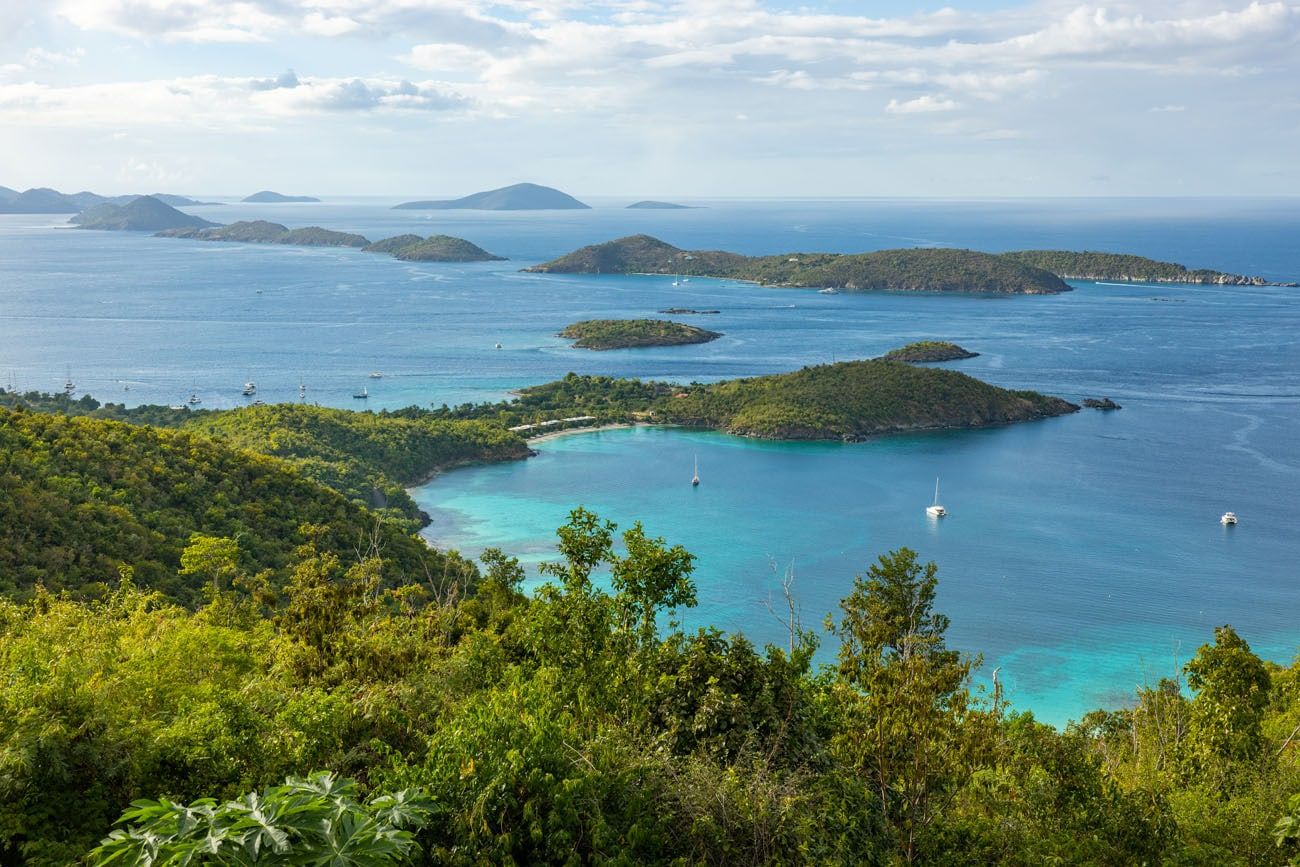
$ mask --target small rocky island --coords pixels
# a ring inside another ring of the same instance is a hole
[[[281,224],[267,221],[239,221],[228,225],[209,228],[185,228],[169,229],[156,233],[161,237],[183,238],[207,241],[294,245],[300,246],[359,247],[368,246],[369,241],[361,235],[326,229],[315,226],[291,229]]]
[[[446,235],[433,235],[426,238],[413,234],[405,234],[376,242],[365,247],[365,252],[387,253],[400,260],[427,262],[460,262],[503,261],[504,257],[495,255],[466,240]]]
[[[704,343],[720,338],[722,334],[681,323],[655,319],[638,319],[630,320],[605,319],[576,322],[565,327],[558,336],[572,340],[575,348],[602,350],[672,346]]]
[[[421,210],[471,209],[476,210],[534,210],[589,209],[590,206],[559,190],[531,183],[521,183],[501,188],[477,193],[453,200],[427,200],[407,202],[397,205],[394,209]]]
[[[943,341],[927,341],[914,342],[892,350],[882,356],[882,360],[915,363],[938,362],[966,359],[977,357],[979,353],[969,351],[954,343]]]
[[[626,206],[629,209],[667,210],[686,209],[693,209],[693,206],[679,204],[670,202],[651,200],[642,200]]]
[[[579,274],[674,274],[742,280],[767,285],[809,288],[830,288],[850,292],[876,291],[970,293],[1001,295],[1026,294],[1052,294],[1070,291],[1071,287],[1051,272],[992,254],[968,250],[941,248],[897,249],[858,254],[796,253],[754,257],[723,251],[683,250],[644,233],[585,247],[554,260],[531,267],[528,271]]]
[[[671,307],[658,311],[662,314],[673,315],[705,315],[720,314],[721,311],[716,309],[700,309],[676,307]]]
[[[1122,406],[1115,402],[1110,397],[1100,398],[1087,398],[1082,401],[1084,407],[1106,411],[1120,410]]]
[[[82,229],[117,231],[196,231],[219,225],[202,218],[184,213],[152,196],[140,196],[126,204],[120,205],[104,202],[92,206],[72,217],[70,222]]]
[[[318,198],[307,196],[299,196],[285,195],[274,191],[264,190],[240,200],[244,203],[316,203],[322,201]]]

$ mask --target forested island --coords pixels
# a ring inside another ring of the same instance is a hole
[[[199,429],[221,414],[196,415],[195,429],[177,430],[67,414],[93,402],[63,398],[0,413],[0,760],[0,859],[33,867],[184,863],[347,863],[353,867],[483,863],[810,864],[1283,864],[1300,853],[1300,769],[1294,737],[1300,714],[1300,667],[1266,664],[1230,626],[1221,626],[1167,678],[1139,687],[1123,708],[1095,710],[1062,731],[1042,724],[993,686],[975,687],[981,660],[946,646],[949,619],[937,608],[941,570],[906,548],[884,552],[849,579],[837,611],[802,614],[793,594],[786,637],[764,648],[716,629],[683,630],[679,613],[696,605],[696,557],[637,522],[621,528],[579,507],[559,530],[543,588],[524,593],[525,568],[507,553],[489,549],[476,564],[425,546],[384,517],[307,477],[313,464],[255,454]],[[824,411],[863,376],[957,374],[874,360],[738,382],[692,404],[721,419],[762,390],[784,397],[825,389]],[[351,458],[355,449],[400,456],[408,447],[383,433],[394,420],[424,418],[424,410],[403,414],[351,413],[383,436],[339,437],[310,420],[307,439]],[[660,400],[653,384],[569,377],[541,391],[553,402]],[[254,438],[278,449],[281,419],[268,412]],[[824,638],[803,625],[827,617]]]
[[[881,357],[885,360],[913,363],[936,362],[967,359],[977,357],[979,353],[972,352],[954,343],[943,341],[918,341],[890,351]]]
[[[471,209],[476,210],[531,210],[590,209],[588,205],[557,189],[530,183],[520,183],[497,189],[476,193],[453,200],[425,200],[408,202],[396,205],[394,209],[417,210]]]
[[[560,331],[558,336],[575,341],[573,347],[594,350],[606,350],[630,348],[661,347],[704,343],[718,339],[722,334],[681,323],[656,319],[639,319],[629,320],[603,319],[583,321],[571,324]]]
[[[920,368],[901,362],[878,359],[806,367],[798,371],[708,384],[680,384],[572,374],[547,384],[520,389],[513,401],[434,410],[434,418],[491,420],[508,427],[576,416],[590,416],[594,423],[631,421],[710,428],[745,436],[794,440],[832,439],[854,441],[897,432],[980,427],[1046,418],[1076,412],[1080,407],[1065,400],[1033,392],[1002,389],[956,371],[934,368]]]
[[[587,247],[525,270],[552,273],[677,274],[745,280],[762,284],[798,287],[832,288],[845,291],[922,291],[1000,294],[1052,294],[1071,290],[1067,283],[1047,271],[987,253],[941,248],[880,251],[862,254],[795,253],[755,257],[720,251],[685,251],[647,235],[637,235]]]
[[[1049,271],[1065,279],[1197,284],[1264,286],[1295,286],[1295,283],[1274,283],[1257,276],[1246,276],[1207,269],[1189,269],[1181,265],[1133,255],[1097,252],[1077,252],[1050,250],[1032,250],[1001,254],[1012,260]]]
[[[159,237],[181,238],[208,241],[293,245],[301,246],[366,247],[370,242],[361,235],[331,230],[316,226],[291,229],[281,224],[267,221],[240,221],[227,225],[208,228],[180,228],[168,229],[157,233]]]
[[[138,197],[125,205],[99,204],[73,217],[72,222],[85,229],[153,231],[158,237],[220,242],[359,248],[369,252],[387,253],[401,260],[428,262],[463,262],[494,261],[503,259],[466,240],[445,235],[422,236],[407,234],[372,243],[362,235],[311,226],[292,229],[282,224],[264,220],[242,221],[221,225],[182,212],[152,197]]]
[[[452,262],[502,261],[504,257],[497,256],[466,240],[446,235],[433,235],[426,238],[413,234],[405,234],[376,242],[365,247],[366,252],[388,253],[398,259],[407,261]]]
[[[627,205],[627,209],[669,210],[688,209],[695,207],[669,202],[653,200],[643,200]]]
[[[105,202],[93,205],[71,218],[70,222],[81,229],[119,231],[160,231],[179,230],[194,231],[219,225],[202,218],[184,213],[151,196],[141,196],[121,205]]]

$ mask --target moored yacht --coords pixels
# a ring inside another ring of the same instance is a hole
[[[257,388],[256,383],[250,380],[245,382],[242,392],[243,396],[252,396],[256,394]]]
[[[360,391],[354,392],[353,397],[355,399],[368,399],[368,387],[363,387]]]
[[[1220,523],[1225,526],[1234,525],[1238,524],[1238,518],[1234,512],[1228,511],[1223,514],[1220,519]]]
[[[937,518],[947,516],[946,508],[939,503],[939,480],[937,477],[933,504],[926,508],[926,514],[930,517]]]

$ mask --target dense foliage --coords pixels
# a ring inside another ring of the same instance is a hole
[[[1082,252],[1047,250],[1006,252],[1002,257],[1013,261],[1049,271],[1063,278],[1071,279],[1208,284],[1261,285],[1267,283],[1262,278],[1248,277],[1206,269],[1189,269],[1181,265],[1134,255],[1087,251]]]
[[[977,357],[979,353],[972,352],[952,342],[926,340],[914,342],[887,352],[881,359],[913,363],[958,360]]]
[[[1042,294],[1069,291],[1070,287],[1049,271],[1006,258],[977,251],[940,248],[897,249],[858,254],[800,253],[755,257],[716,251],[685,251],[650,236],[637,235],[583,248],[527,270],[564,273],[625,273],[678,274],[747,280],[771,285],[836,288],[848,291],[932,291],[1007,294]]]
[[[785,439],[855,439],[899,431],[994,425],[1060,415],[1079,409],[1066,401],[1032,392],[1001,389],[955,371],[915,367],[899,362],[871,360],[808,367],[793,373],[736,380],[689,389],[654,405],[654,418],[678,424],[716,428],[743,435]]]
[[[83,602],[41,594],[26,604],[0,604],[0,863],[69,864],[103,840],[91,863],[127,863],[146,843],[166,857],[188,850],[202,828],[218,854],[256,837],[267,850],[253,859],[196,863],[314,863],[329,832],[359,844],[352,864],[608,863],[809,864],[1271,864],[1297,853],[1295,730],[1300,719],[1300,669],[1271,668],[1226,626],[1186,665],[1187,686],[1172,680],[1140,693],[1133,709],[1095,713],[1061,733],[971,688],[977,661],[945,646],[948,619],[935,609],[937,570],[905,549],[883,556],[855,580],[829,625],[839,647],[834,666],[814,668],[815,640],[790,604],[788,647],[757,650],[740,636],[677,629],[672,611],[694,604],[694,557],[635,526],[625,532],[579,508],[558,532],[559,559],[544,568],[552,581],[530,598],[520,594],[521,567],[491,550],[476,595],[427,599],[408,587],[382,590],[376,558],[345,562],[306,543],[296,552],[291,579],[274,601],[223,588],[193,613],[124,582],[102,601]],[[295,822],[285,804],[353,817],[349,829]],[[414,839],[390,835],[384,860],[367,860],[361,843],[418,827]],[[352,777],[356,787],[327,775],[295,780],[315,770]]]
[[[404,488],[424,481],[438,471],[469,462],[520,459],[530,454],[522,439],[498,426],[437,418],[434,413],[413,409],[398,414],[345,411],[302,404],[280,404],[214,411],[146,405],[129,408],[119,404],[101,404],[89,395],[74,399],[64,394],[0,392],[0,406],[127,421],[138,424],[197,430],[243,448],[281,458],[295,464],[302,475],[338,491],[357,504],[368,506],[415,529],[422,520],[421,512]]]
[[[383,550],[390,584],[473,574],[471,565],[433,551],[407,531],[301,475],[285,462],[236,449],[200,435],[102,420],[0,409],[0,593],[25,598],[36,585],[68,590],[80,597],[101,595],[125,567],[133,569],[138,582],[186,603],[195,603],[213,579],[205,573],[181,574],[183,552],[196,535],[237,539],[237,565],[272,590],[286,581],[293,549],[308,539],[336,556],[355,556],[358,551]]]
[[[681,323],[658,319],[600,319],[582,321],[568,325],[558,333],[560,337],[573,340],[573,347],[597,350],[684,345],[708,342],[721,337],[720,333]]]
[[[298,404],[274,404],[194,415],[183,423],[187,429],[196,430],[243,448],[286,459],[296,465],[305,476],[341,492],[353,500],[376,509],[389,509],[409,521],[419,521],[419,511],[404,488],[424,481],[442,469],[470,462],[518,459],[530,454],[521,437],[500,427],[479,422],[434,420],[427,413],[415,412],[410,417],[343,410]]]
[[[410,233],[378,241],[364,248],[368,252],[388,253],[398,259],[407,261],[456,262],[499,261],[504,258],[494,255],[464,239],[446,235],[434,235],[424,238]]]

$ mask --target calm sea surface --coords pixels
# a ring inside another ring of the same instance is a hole
[[[702,381],[789,370],[810,363],[871,356],[917,338],[951,339],[982,355],[951,366],[1001,386],[1039,389],[1071,399],[1108,394],[1125,407],[995,430],[893,437],[857,445],[772,443],[665,429],[615,430],[548,440],[531,461],[450,472],[416,493],[435,518],[428,537],[471,553],[496,544],[535,564],[549,556],[553,530],[580,503],[626,526],[634,520],[698,554],[699,605],[685,620],[744,632],[757,641],[782,641],[782,628],[765,607],[791,564],[805,622],[817,625],[877,554],[906,544],[940,565],[940,608],[952,617],[951,641],[998,668],[1015,704],[1059,724],[1096,706],[1126,702],[1134,687],[1169,674],[1227,621],[1268,657],[1289,660],[1300,635],[1300,289],[1078,284],[1075,292],[1055,297],[987,298],[876,294],[835,296],[698,279],[674,288],[670,278],[525,275],[516,269],[589,243],[644,231],[681,246],[748,252],[859,251],[904,246],[1102,249],[1287,280],[1300,279],[1300,201],[1190,200],[880,201],[709,202],[698,211],[627,211],[612,203],[579,213],[397,212],[378,202],[192,209],[216,221],[256,218],[360,232],[373,239],[409,231],[463,236],[511,261],[468,265],[412,264],[354,251],[216,244],[64,229],[60,217],[0,216],[0,385],[57,390],[70,372],[80,392],[115,401],[177,403],[196,391],[206,407],[238,406],[243,381],[253,378],[264,400],[295,400],[300,380],[321,405],[376,408],[500,399],[509,389],[576,372]],[[668,306],[714,307],[723,313],[691,320],[727,334],[709,345],[595,354],[571,349],[553,333],[574,319],[651,315]],[[938,475],[950,517],[936,525],[923,515]],[[1229,508],[1241,515],[1241,525],[1225,530],[1216,519]],[[688,485],[696,455],[704,484]],[[350,396],[365,384],[372,395],[366,405]]]

